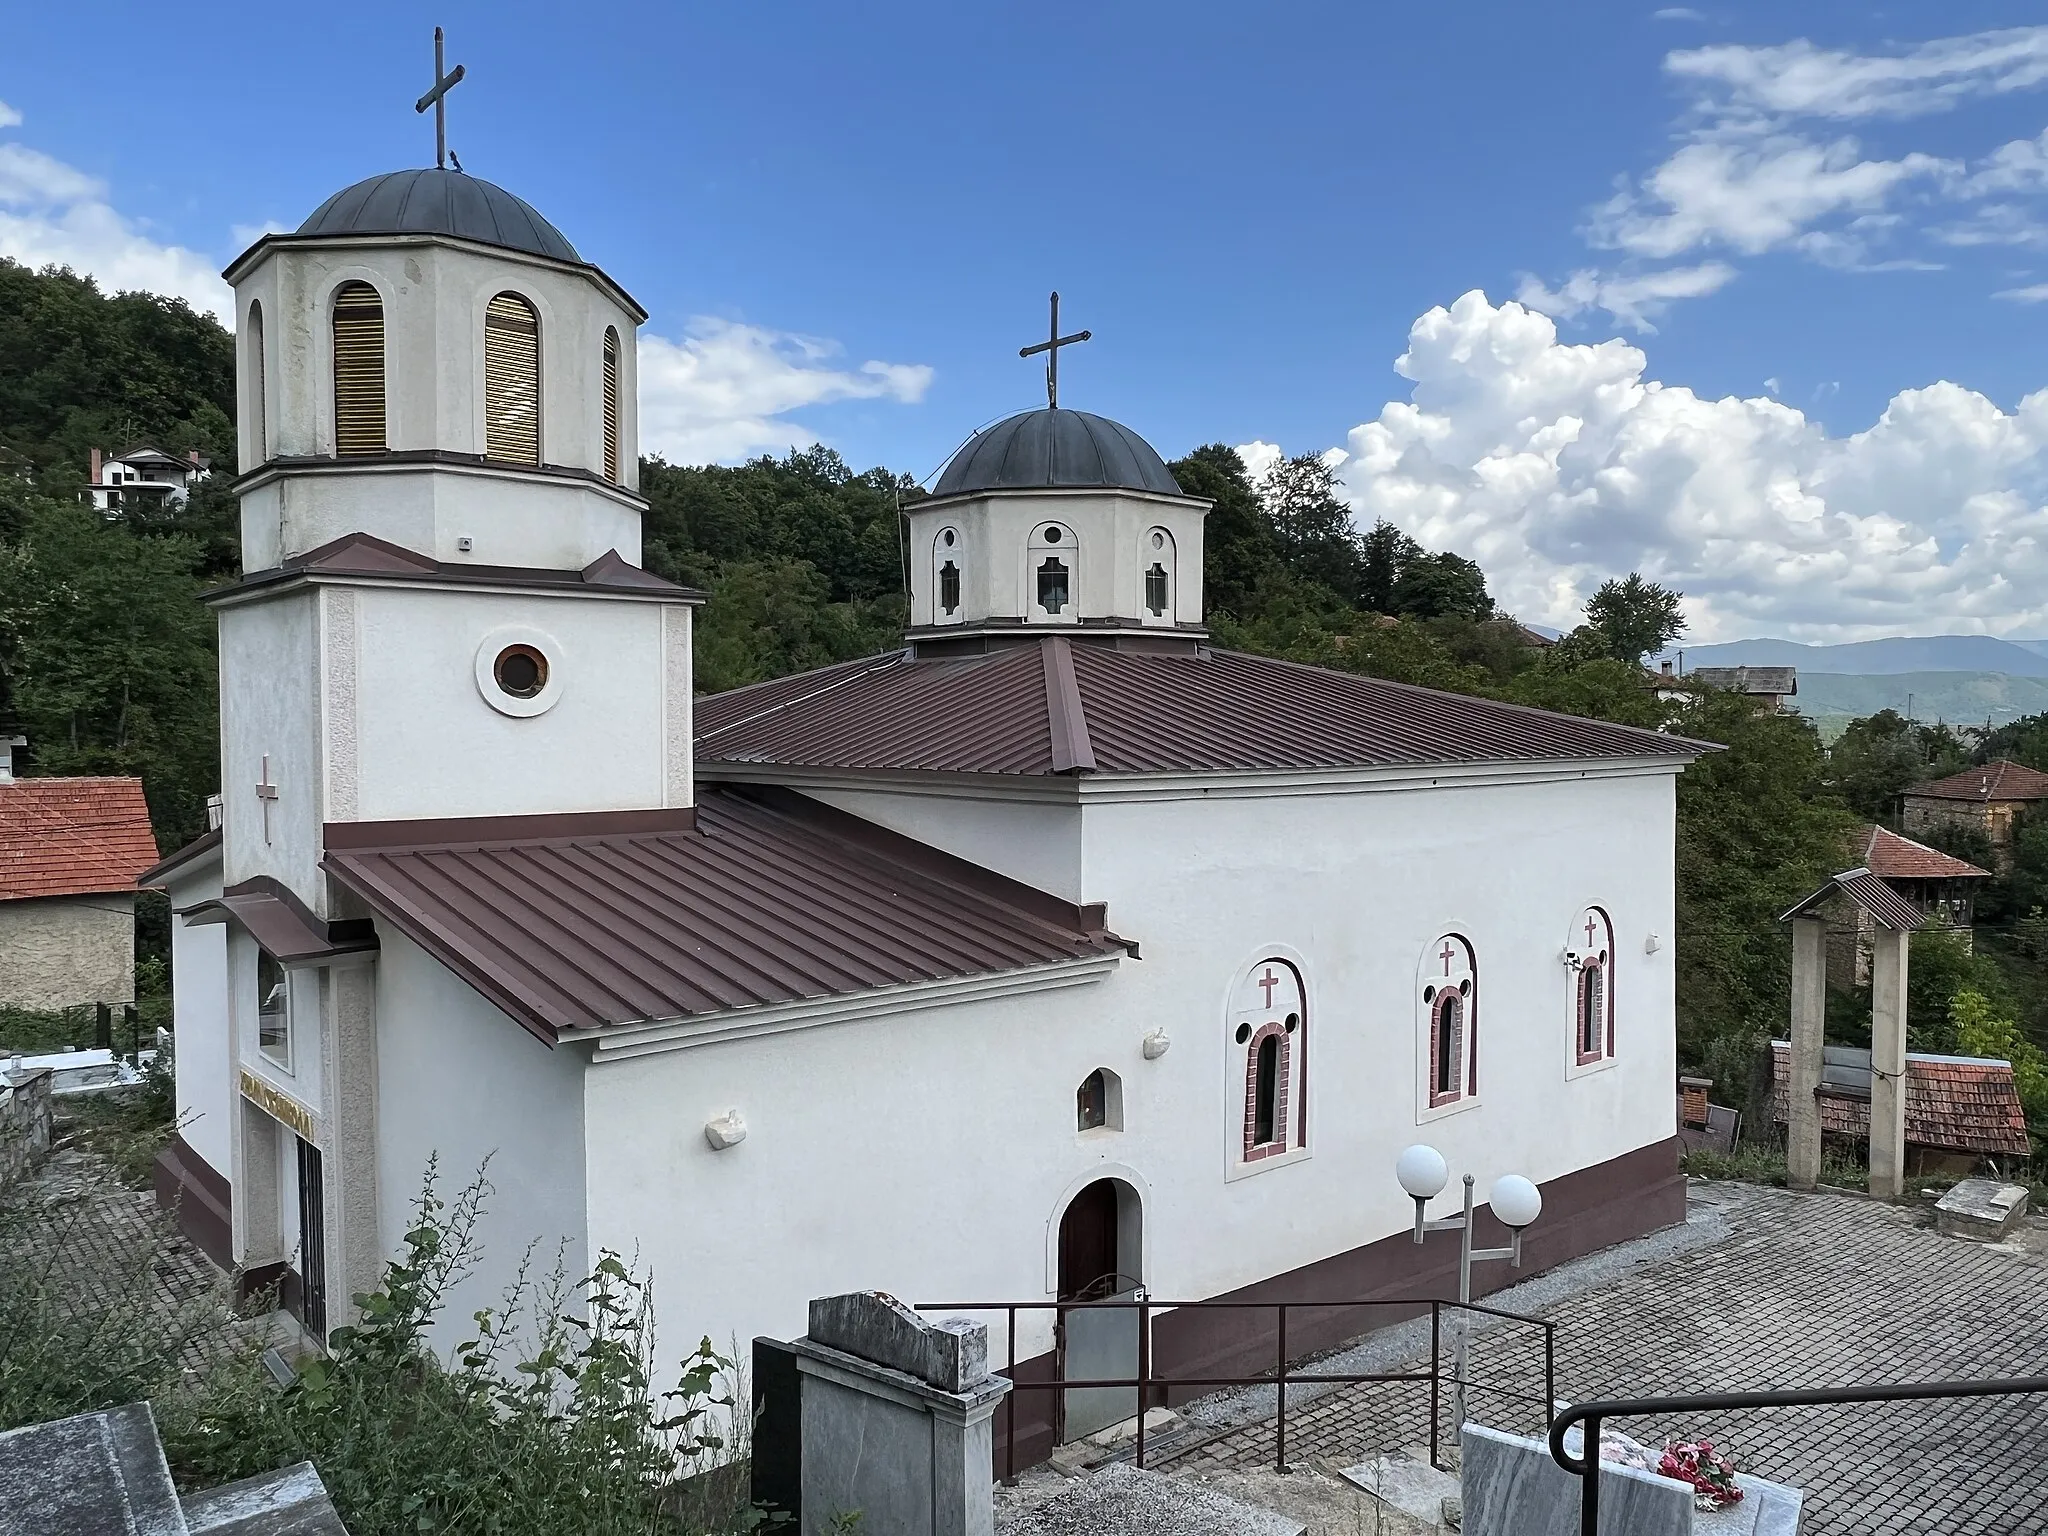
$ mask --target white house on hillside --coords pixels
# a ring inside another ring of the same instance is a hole
[[[210,461],[193,449],[182,459],[145,443],[119,454],[109,455],[96,448],[90,451],[88,493],[95,509],[107,514],[155,502],[183,502],[192,486],[211,475]]]
[[[1138,433],[1082,411],[1028,410],[971,439],[909,515],[911,626],[899,651],[698,701],[692,697],[692,593],[641,571],[632,299],[516,197],[456,172],[411,171],[361,182],[235,261],[245,578],[219,594],[225,826],[154,872],[176,905],[179,1103],[190,1118],[160,1171],[223,1252],[274,1275],[315,1338],[396,1245],[430,1154],[454,1177],[491,1158],[494,1252],[451,1316],[489,1302],[529,1239],[636,1254],[657,1276],[669,1341],[800,1333],[808,1297],[877,1285],[909,1300],[1170,1296],[1401,1297],[1447,1285],[1456,1245],[1414,1247],[1394,1157],[1426,1138],[1487,1189],[1510,1170],[1538,1180],[1547,1204],[1526,1248],[1538,1268],[1683,1217],[1673,1103],[1673,782],[1700,747],[1673,737],[1217,650],[1202,625],[1204,515]],[[1156,1325],[1162,1366],[1252,1364],[1260,1339],[1183,1313]],[[1028,1453],[1094,1425],[1035,1396],[1018,1409]],[[1042,1373],[1056,1344],[1044,1313],[1019,1342]],[[1359,1326],[1332,1316],[1304,1350]]]

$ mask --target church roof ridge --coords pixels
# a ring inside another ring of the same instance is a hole
[[[1438,764],[1695,756],[1719,747],[1680,736],[1211,647],[1175,652],[1132,651],[1053,635],[973,655],[914,658],[900,651],[698,699],[698,757],[703,763],[857,771],[959,772],[1007,775],[1257,773]]]

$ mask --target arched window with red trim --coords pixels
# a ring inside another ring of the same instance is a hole
[[[1241,979],[1232,998],[1230,1047],[1234,1063],[1233,1080],[1242,1086],[1242,1121],[1238,1150],[1242,1163],[1257,1163],[1301,1149],[1307,1145],[1306,1094],[1307,1018],[1305,991],[1298,968],[1283,959],[1271,958],[1256,963]]]
[[[1572,1021],[1574,1064],[1584,1067],[1612,1058],[1615,1052],[1613,965],[1615,954],[1611,921],[1602,908],[1590,905],[1579,913],[1566,952],[1574,973]]]
[[[1420,1042],[1422,1046],[1422,1105],[1427,1109],[1439,1109],[1476,1098],[1478,1090],[1478,1002],[1475,959],[1471,943],[1458,934],[1442,934],[1431,944],[1419,970]]]

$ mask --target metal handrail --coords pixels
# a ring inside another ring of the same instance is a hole
[[[1344,1299],[1273,1302],[1211,1300],[1166,1301],[1143,1297],[1133,1300],[919,1303],[912,1309],[921,1312],[1003,1312],[1006,1321],[1007,1369],[1013,1388],[1005,1397],[1005,1482],[1014,1482],[1016,1474],[1015,1402],[1020,1391],[1058,1392],[1073,1387],[1136,1387],[1139,1395],[1134,1455],[1137,1466],[1144,1467],[1147,1398],[1152,1388],[1276,1386],[1276,1468],[1286,1471],[1286,1387],[1305,1384],[1346,1385],[1387,1382],[1428,1382],[1431,1390],[1430,1456],[1433,1465],[1440,1459],[1438,1424],[1442,1375],[1440,1343],[1442,1312],[1447,1308],[1541,1328],[1544,1345],[1544,1394],[1540,1400],[1547,1414],[1555,1402],[1555,1322],[1477,1303],[1431,1298]],[[1430,1369],[1426,1371],[1383,1373],[1298,1373],[1290,1371],[1287,1353],[1287,1323],[1289,1310],[1353,1310],[1367,1307],[1429,1309],[1431,1321]],[[1136,1377],[1069,1378],[1062,1374],[1045,1381],[1015,1382],[1017,1313],[1039,1311],[1064,1312],[1106,1308],[1138,1309],[1139,1371]],[[1195,1309],[1275,1312],[1277,1358],[1272,1372],[1254,1376],[1159,1376],[1152,1369],[1150,1323],[1152,1313]],[[1534,1394],[1486,1385],[1478,1390],[1522,1401],[1540,1401]]]
[[[2048,1393],[2048,1376],[1995,1380],[1957,1381],[1760,1392],[1712,1393],[1637,1399],[1603,1399],[1571,1406],[1551,1418],[1547,1443],[1554,1461],[1569,1473],[1581,1479],[1581,1536],[1597,1536],[1600,1477],[1588,1475],[1591,1467],[1599,1464],[1600,1426],[1604,1419],[1688,1412],[1711,1412],[1743,1409],[1967,1398]],[[1584,1424],[1580,1455],[1573,1457],[1564,1446],[1564,1437],[1574,1423]]]

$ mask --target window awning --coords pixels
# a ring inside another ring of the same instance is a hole
[[[256,877],[225,890],[222,896],[178,911],[177,915],[192,925],[233,923],[251,936],[271,956],[287,967],[327,964],[348,956],[374,952],[379,946],[373,923],[369,918],[328,921],[318,918],[287,888],[270,877]]]

